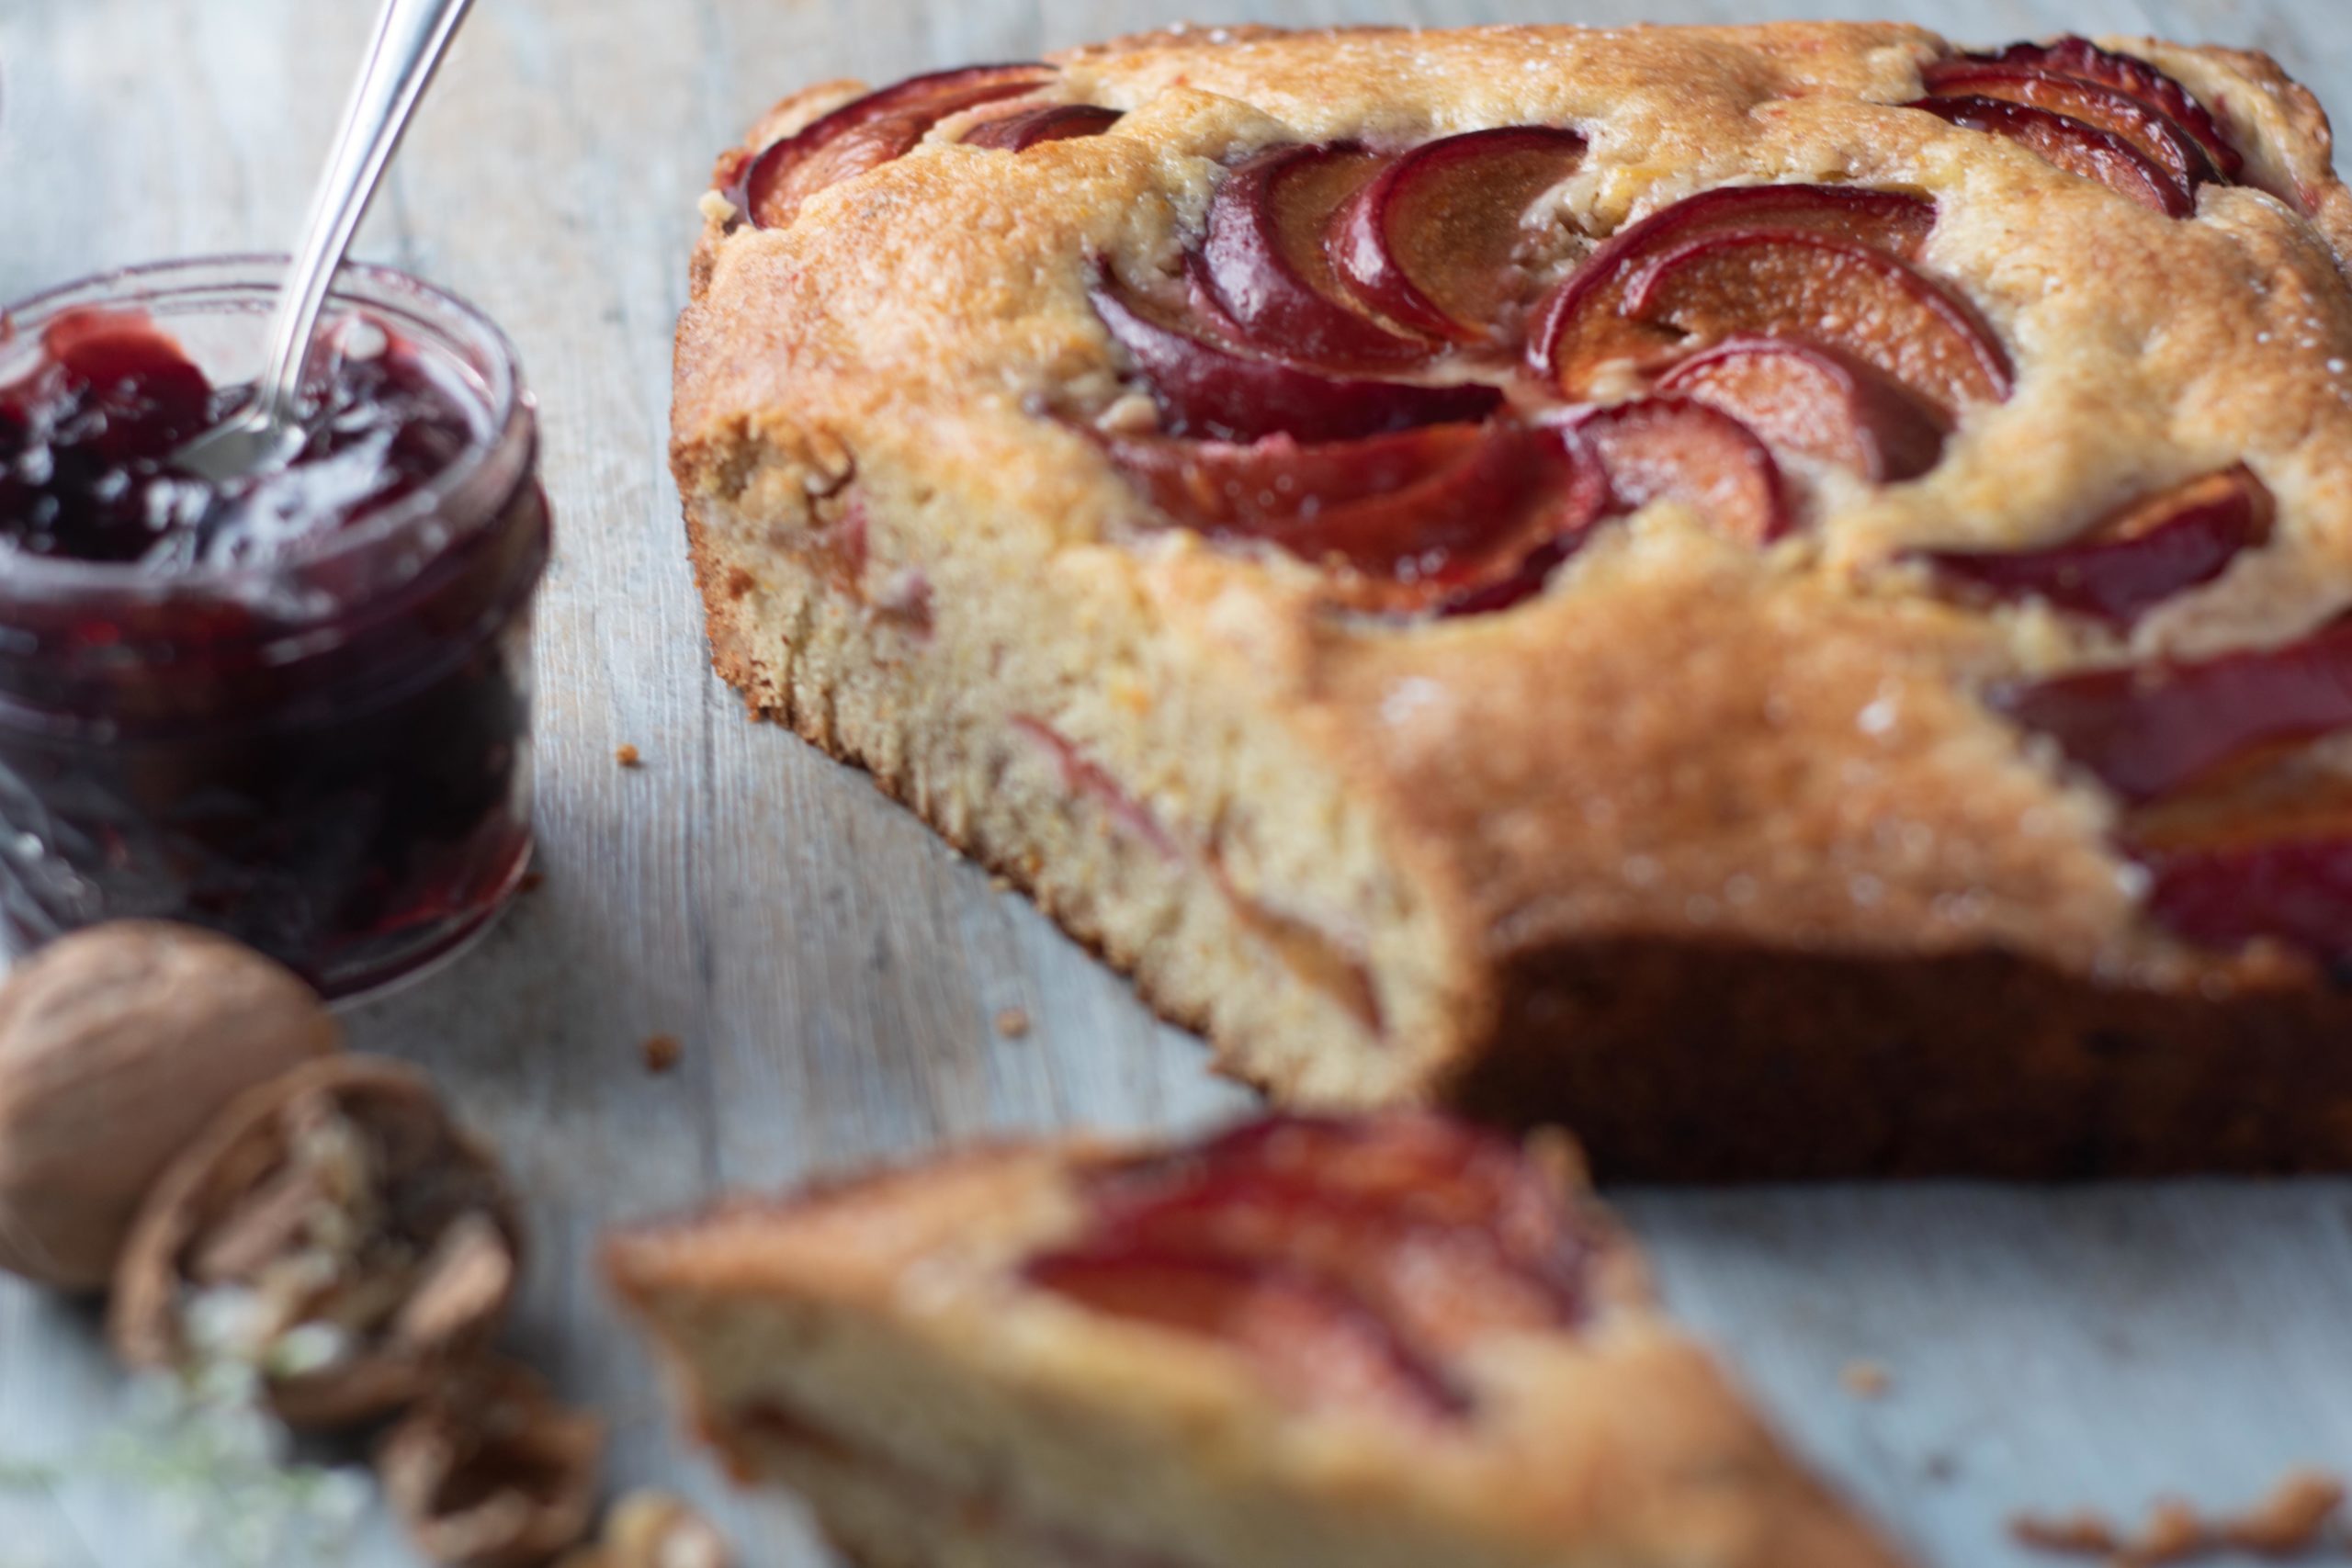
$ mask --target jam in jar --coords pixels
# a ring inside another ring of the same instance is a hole
[[[310,355],[303,400],[304,446],[287,468],[216,486],[175,466],[177,450],[246,402],[281,265],[259,258],[174,264],[118,274],[43,296],[0,317],[0,919],[19,949],[100,919],[161,917],[220,929],[287,962],[332,996],[356,994],[406,975],[463,942],[500,910],[523,874],[531,843],[531,604],[549,551],[549,516],[536,477],[537,423],[510,346],[492,324],[456,299],[389,270],[347,267]]]

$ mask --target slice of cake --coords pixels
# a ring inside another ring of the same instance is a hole
[[[1789,24],[1729,29],[1183,30],[867,91],[838,83],[787,99],[722,162],[679,336],[673,453],[717,667],[752,703],[874,777],[1136,977],[1154,1007],[1210,1034],[1222,1065],[1296,1108],[1432,1103],[1577,1126],[1603,1172],[1676,1177],[1951,1169],[2036,1175],[2352,1162],[2352,1009],[2335,987],[2352,943],[2352,212],[2318,106],[2262,56],[2135,39],[1969,49],[1910,27]]]
[[[1572,1175],[1566,1144],[1519,1145],[1433,1116],[1396,1113],[1356,1120],[1274,1118],[1183,1149],[1127,1152],[1076,1141],[994,1147],[619,1238],[609,1248],[610,1272],[670,1366],[694,1422],[742,1480],[780,1481],[801,1493],[849,1559],[872,1568],[1889,1568],[1894,1552],[1791,1461],[1704,1352],[1658,1315],[1636,1257]]]

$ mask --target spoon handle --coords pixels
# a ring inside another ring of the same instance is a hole
[[[261,382],[261,411],[273,425],[283,427],[296,418],[300,388],[310,344],[333,279],[413,112],[472,0],[386,0],[364,69],[345,109],[342,130],[306,220],[303,239],[278,303],[267,366]]]

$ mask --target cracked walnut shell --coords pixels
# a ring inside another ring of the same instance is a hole
[[[503,1320],[518,1276],[522,1228],[514,1199],[492,1152],[455,1125],[426,1077],[409,1066],[375,1058],[345,1055],[296,1070],[241,1098],[172,1166],[147,1201],[118,1269],[108,1333],[119,1355],[133,1367],[248,1366],[259,1376],[272,1409],[292,1427],[331,1428],[407,1407],[482,1351]]]
[[[514,1568],[544,1562],[584,1536],[594,1513],[605,1427],[596,1416],[558,1404],[534,1372],[513,1362],[485,1362],[454,1376],[423,1401],[385,1436],[376,1453],[376,1465],[390,1503],[426,1557],[456,1568]]]

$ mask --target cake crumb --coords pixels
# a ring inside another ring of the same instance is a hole
[[[1840,1373],[1840,1381],[1850,1394],[1860,1399],[1877,1399],[1888,1393],[1892,1385],[1892,1373],[1881,1363],[1865,1359],[1848,1362]]]
[[[1013,886],[1011,879],[1000,874],[991,874],[987,880],[991,892],[1001,894],[1011,891]]]
[[[517,882],[517,893],[526,896],[536,893],[545,886],[548,879],[544,872],[534,869],[526,872]]]
[[[2239,1551],[2275,1560],[2301,1557],[2324,1541],[2347,1497],[2343,1483],[2317,1470],[2303,1468],[2289,1472],[2261,1500],[2239,1513],[2208,1518],[2180,1497],[2165,1497],[2154,1502],[2138,1530],[2126,1540],[2103,1516],[2086,1510],[2063,1516],[2017,1515],[2008,1522],[2011,1537],[2029,1548],[2055,1553],[2100,1558],[2111,1568],[2158,1568],[2215,1554]]]
[[[1027,1036],[1031,1028],[1031,1018],[1025,1010],[1018,1007],[1009,1007],[1000,1010],[995,1016],[994,1026],[996,1032],[1003,1038],[1016,1039]]]
[[[640,766],[642,759],[639,748],[632,744],[624,744],[617,748],[615,754],[616,762],[624,769],[634,769]]]
[[[684,1047],[682,1041],[675,1034],[661,1033],[650,1037],[643,1042],[640,1050],[644,1065],[648,1072],[656,1076],[665,1075],[675,1066],[683,1055]]]
[[[2179,1498],[2161,1498],[2154,1505],[2140,1529],[2117,1556],[2117,1562],[2135,1568],[2148,1568],[2184,1562],[2206,1550],[2210,1542],[2205,1522],[2191,1506]]]
[[[2217,1533],[2223,1545],[2267,1557],[2291,1557],[2311,1551],[2335,1517],[2346,1498],[2346,1487],[2339,1480],[2315,1470],[2305,1468],[2289,1472],[2259,1503],[2222,1522]]]
[[[2018,1544],[2033,1550],[2070,1555],[2112,1557],[2122,1545],[2111,1523],[2096,1512],[2082,1510],[2063,1517],[2019,1513],[2008,1519],[2008,1533]]]

